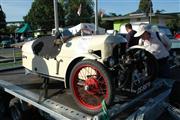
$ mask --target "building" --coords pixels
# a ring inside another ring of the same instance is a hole
[[[105,17],[101,19],[105,21],[109,21],[113,22],[113,29],[119,31],[122,25],[126,24],[127,23],[135,24],[146,23],[157,24],[162,26],[166,26],[167,22],[174,19],[180,18],[180,12],[174,13],[152,13],[148,15],[140,11],[137,11],[123,16],[111,17]]]

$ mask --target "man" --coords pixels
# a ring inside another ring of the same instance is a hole
[[[126,38],[128,42],[128,47],[135,46],[133,45],[138,45],[138,43],[139,37],[134,37],[134,34],[136,34],[136,31],[132,29],[132,25],[129,23],[125,25],[126,30],[128,33],[126,37]]]
[[[165,37],[163,33],[160,34],[160,37],[164,39],[162,40],[160,40],[157,35],[156,32],[152,32],[149,28],[148,25],[140,25],[138,30],[136,34],[135,33],[134,37],[140,37],[139,44],[139,45],[143,46],[146,50],[153,54],[158,61],[159,67],[159,77],[169,78],[170,76],[170,71],[168,63],[169,52],[168,51],[171,46],[171,44],[168,39],[169,38]]]

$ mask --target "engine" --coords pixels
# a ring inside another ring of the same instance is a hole
[[[132,49],[133,48],[127,49],[126,47],[126,43],[122,37],[118,42],[116,37],[110,37],[106,39],[105,44],[105,51],[106,57],[103,62],[109,69],[113,75],[114,77],[115,83],[114,81],[116,88],[117,88],[121,91],[130,93],[135,94],[139,94],[151,87],[152,81],[153,80],[154,80],[157,73],[157,65],[156,60],[152,54],[151,54],[147,51],[143,49],[136,48]]]
[[[105,50],[104,49],[105,53],[105,57],[106,56],[103,61],[105,65],[107,65],[109,67],[113,67],[119,63],[119,61],[125,53],[126,49],[127,40],[121,36],[119,35],[115,35],[117,36],[109,36],[105,41],[105,48],[104,46]]]

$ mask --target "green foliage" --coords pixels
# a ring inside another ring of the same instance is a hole
[[[178,31],[176,30],[180,29],[180,24],[179,17],[177,15],[176,18],[167,22],[167,25],[170,29],[173,34],[174,31]]]
[[[81,22],[91,22],[92,20],[93,10],[94,2],[93,4],[92,0],[59,0],[58,7],[59,18],[59,22],[61,27],[77,25],[78,24]],[[34,1],[30,10],[26,16],[24,18],[25,22],[31,23],[30,24],[33,29],[37,29],[39,28],[43,29],[50,30],[53,28],[54,28],[54,13],[53,4],[53,0],[34,0]],[[80,5],[81,4],[81,14],[82,15],[78,16],[77,12]]]
[[[113,29],[113,21],[109,21],[103,20],[101,19],[101,15],[99,15],[99,26],[104,28],[107,29]],[[109,13],[108,15],[104,13],[103,16],[104,17],[117,17],[118,15],[117,15],[114,13]],[[119,17],[120,16],[122,15],[119,15]]]
[[[0,63],[0,68],[3,69],[8,69],[9,68],[22,66],[22,61],[17,61],[16,63],[12,62],[10,62]]]
[[[14,34],[16,29],[19,28],[15,25],[9,25],[11,26],[7,26],[5,30],[6,33],[9,34]]]
[[[159,10],[156,10],[155,14],[156,12],[157,14],[165,12],[165,10],[163,9]]]
[[[24,18],[25,21],[29,23],[30,23],[30,24],[33,29],[37,29],[39,28],[43,29],[50,30],[53,28],[54,28],[54,15],[53,0],[34,0],[34,2],[33,2],[30,10],[26,16]],[[58,8],[60,21],[60,25],[64,25],[64,19],[63,21],[64,12],[61,5],[59,3],[58,6],[59,6]]]
[[[113,29],[113,22],[111,21],[105,21],[99,20],[99,26],[104,28],[107,29]]]
[[[68,6],[64,8],[65,12],[65,22],[66,26],[71,26],[79,24],[79,23],[90,22],[93,20],[92,16],[94,12],[93,8],[94,6],[94,2],[91,0],[69,0],[67,4],[69,4],[64,6]],[[79,8],[81,4],[81,8],[80,17],[77,13],[77,12]]]
[[[7,27],[6,26],[6,19],[5,21],[6,18],[5,13],[3,11],[1,7],[1,4],[0,7],[0,29]]]
[[[148,14],[149,13],[153,13],[153,5],[151,0],[140,0],[139,6],[139,10],[141,10],[145,13]]]
[[[118,15],[115,13],[111,13],[113,12],[109,13],[109,16],[113,17],[117,17]]]

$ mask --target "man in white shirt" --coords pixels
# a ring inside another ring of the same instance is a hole
[[[166,36],[164,37],[164,34],[159,34],[159,36],[161,39],[163,38],[163,39],[164,40],[160,40],[158,37],[156,33],[157,32],[153,32],[149,29],[148,25],[140,25],[138,30],[136,34],[135,33],[134,37],[140,37],[139,44],[140,45],[144,47],[144,49],[148,51],[153,54],[158,61],[159,65],[159,77],[164,77],[169,78],[170,76],[170,71],[168,63],[169,51],[168,53],[169,48],[170,50],[171,44]]]

